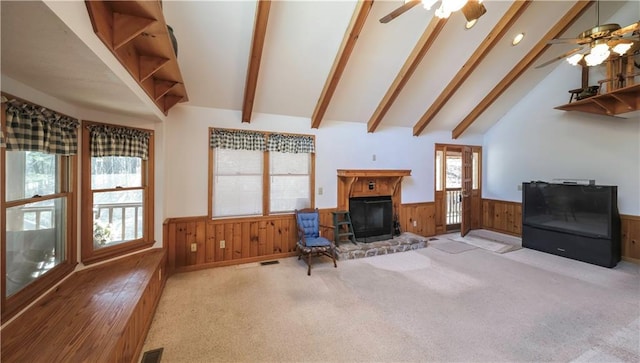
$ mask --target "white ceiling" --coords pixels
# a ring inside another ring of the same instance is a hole
[[[82,107],[154,120],[157,114],[144,102],[41,1],[6,1],[1,2],[2,40],[2,74],[62,100]],[[272,1],[258,80],[253,112],[285,115],[311,118],[355,8],[355,1]],[[214,1],[164,0],[163,5],[166,23],[171,25],[178,40],[178,60],[189,98],[188,105],[236,110],[242,109],[256,7],[256,1]],[[402,0],[378,1],[374,4],[323,119],[367,123],[431,19],[434,13],[417,6],[387,24],[382,24],[377,20],[401,4]],[[390,126],[413,127],[511,5],[511,1],[484,0],[487,12],[473,29],[464,30],[465,19],[461,13],[454,13],[382,122],[381,127]],[[448,101],[424,132],[452,130],[526,54],[575,2],[535,0],[495,48]],[[484,133],[536,84],[561,62],[539,69],[529,69],[472,126],[467,133]],[[602,1],[600,7],[601,23],[614,21],[624,26],[639,20],[640,1],[630,0],[626,6],[639,11],[616,14],[619,18],[608,20],[625,2]],[[597,24],[594,5],[563,36],[572,37]],[[570,49],[571,45],[553,45],[535,64],[540,63]],[[525,40],[515,48],[509,42],[517,32],[525,32]],[[576,70],[576,83],[580,81],[580,72]],[[567,85],[567,91],[576,85]]]

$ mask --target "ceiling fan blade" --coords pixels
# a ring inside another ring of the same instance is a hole
[[[612,32],[610,36],[621,36],[628,33],[632,33],[636,31],[640,30],[640,21],[625,27]]]
[[[419,0],[410,0],[406,2],[401,6],[397,8],[390,13],[383,17],[379,20],[381,23],[387,23],[405,12],[417,5],[422,1]]]
[[[592,40],[591,39],[585,38],[555,38],[546,43],[549,44],[583,44],[588,43]]]
[[[541,64],[535,67],[535,69],[538,69],[548,65],[557,61],[563,59],[572,55],[579,52],[585,48],[582,47],[578,47],[580,48],[575,48],[570,51],[567,52],[548,61]]]

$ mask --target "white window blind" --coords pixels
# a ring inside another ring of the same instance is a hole
[[[287,212],[291,212],[297,209],[306,208],[310,207],[310,166],[311,154],[307,153],[292,153],[270,152],[270,213]]]
[[[263,151],[225,149],[219,148],[215,150],[213,184],[214,193],[213,198],[213,217],[252,215],[262,215],[262,205]]]

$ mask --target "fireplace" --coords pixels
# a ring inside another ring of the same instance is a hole
[[[356,240],[365,243],[389,239],[393,238],[393,206],[391,196],[378,196],[374,197],[355,197],[349,199],[349,209]]]

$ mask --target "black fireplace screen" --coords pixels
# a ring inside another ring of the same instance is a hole
[[[387,239],[391,239],[393,235],[393,214],[392,201],[390,196],[384,196],[380,197],[366,197],[350,198],[349,203],[349,207],[356,240],[360,242],[372,242]]]

